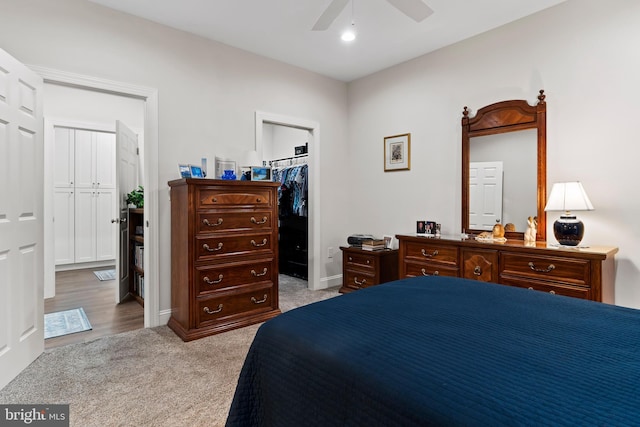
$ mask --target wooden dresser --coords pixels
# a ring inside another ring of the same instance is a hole
[[[265,321],[279,314],[278,297],[278,236],[277,193],[278,183],[250,181],[232,181],[188,178],[168,182],[171,189],[171,289],[172,313],[168,325],[182,340],[187,341]]]
[[[398,251],[389,249],[377,251],[368,251],[355,247],[340,247],[343,253],[343,284],[339,291],[341,293],[346,293],[398,279]]]
[[[399,274],[401,278],[423,275],[440,275],[461,277],[542,291],[562,295],[614,304],[614,257],[618,250],[616,247],[562,248],[549,245],[545,242],[538,242],[532,246],[525,245],[524,241],[510,240],[504,243],[494,243],[480,242],[472,239],[448,238],[431,238],[408,235],[397,235],[399,242]]]

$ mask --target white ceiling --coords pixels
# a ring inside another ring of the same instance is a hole
[[[423,0],[435,12],[418,24],[384,0],[352,0],[333,23],[327,31],[310,31],[331,0],[88,0],[95,3],[258,54],[344,81],[350,81],[414,58],[521,18],[567,0]],[[340,40],[340,33],[352,23],[352,8],[358,38],[349,44]]]

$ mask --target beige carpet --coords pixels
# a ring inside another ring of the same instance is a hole
[[[129,332],[88,342],[54,348],[45,352],[10,384],[0,391],[0,403],[50,404],[69,403],[71,426],[220,426],[224,425],[243,361],[259,324],[186,343],[182,342],[167,326]],[[338,295],[337,288],[315,292],[305,289],[306,282],[281,276],[280,283],[280,304],[282,311]]]

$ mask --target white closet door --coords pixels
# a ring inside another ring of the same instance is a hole
[[[95,144],[95,174],[96,188],[115,188],[116,184],[116,176],[115,163],[116,155],[115,134],[102,132],[94,132]]]
[[[75,156],[74,131],[68,128],[56,127],[54,131],[55,135],[54,140],[55,149],[54,147],[54,187],[59,188],[72,188],[74,185],[74,158]]]
[[[116,204],[116,194],[115,189],[102,189],[97,191],[95,199],[96,205],[96,261],[113,260],[116,258],[116,224],[112,223],[112,219],[116,217],[117,213]]]
[[[96,234],[95,230],[96,218],[96,213],[95,190],[76,187],[75,200],[75,263],[86,262],[96,261]]]
[[[95,151],[94,132],[83,130],[75,130],[75,186],[81,188],[94,188],[96,183],[95,176]]]
[[[67,188],[54,188],[54,225],[55,247],[54,256],[56,265],[75,263],[75,255],[74,218],[75,214],[74,209],[74,190]]]

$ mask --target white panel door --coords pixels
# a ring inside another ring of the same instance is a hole
[[[117,302],[123,301],[129,292],[129,258],[130,254],[128,248],[129,235],[128,212],[128,205],[126,201],[127,194],[138,187],[138,138],[136,134],[120,121],[116,121],[116,176],[118,177],[116,187],[118,217],[113,220],[119,224],[119,232],[117,233],[117,246],[120,252],[120,256],[116,266],[116,273],[119,280],[119,293],[117,296]]]
[[[75,188],[75,263],[88,262],[96,261],[96,190],[89,188]]]
[[[54,132],[54,157],[54,187],[61,188],[63,187],[70,188],[74,186],[74,159],[75,155],[74,130],[60,127],[55,127]]]
[[[115,161],[116,157],[115,134],[103,132],[94,132],[95,148],[95,179],[97,188],[106,188],[115,189],[116,185],[116,170]]]
[[[492,230],[494,225],[502,220],[503,177],[503,166],[502,162],[470,162],[470,169],[469,218],[470,229]]]
[[[41,354],[44,348],[44,255],[43,251],[44,237],[43,208],[44,200],[43,167],[44,163],[42,99],[43,80],[0,48],[0,388],[2,388]]]
[[[101,189],[96,191],[95,201],[96,203],[96,260],[101,261],[112,260],[116,259],[116,227],[112,220],[117,213],[116,202],[116,196],[115,189]]]
[[[54,251],[55,265],[70,264],[75,262],[75,246],[74,223],[75,212],[74,211],[74,192],[73,188],[54,188],[54,235],[55,247]]]
[[[95,175],[95,147],[94,134],[92,131],[75,129],[75,186],[82,188],[94,188],[96,184]]]

